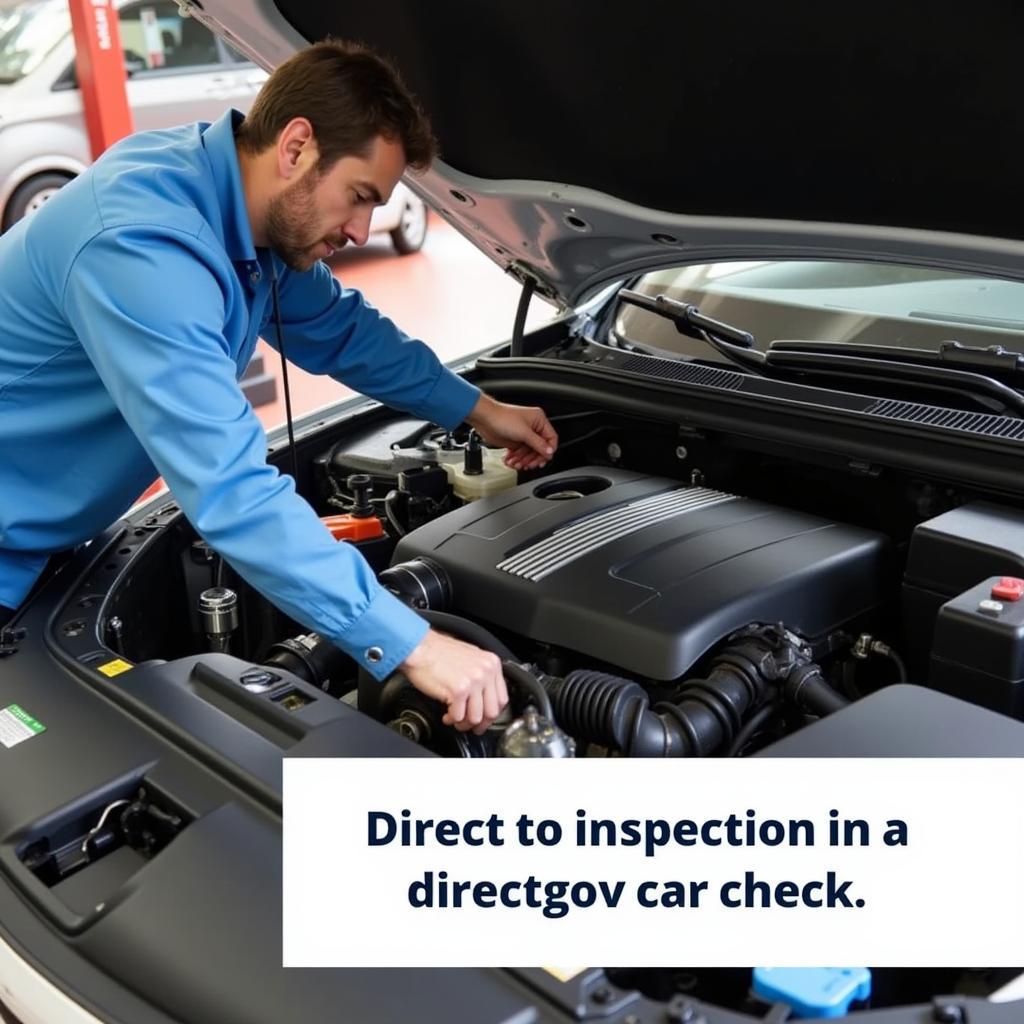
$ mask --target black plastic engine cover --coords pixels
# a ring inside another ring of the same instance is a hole
[[[441,564],[452,579],[455,610],[538,640],[559,645],[652,679],[678,679],[713,645],[749,622],[780,622],[810,638],[825,634],[878,605],[882,599],[887,540],[880,534],[708,489],[682,486],[678,481],[601,467],[562,473],[465,506],[405,536],[396,548],[393,565],[421,555]]]

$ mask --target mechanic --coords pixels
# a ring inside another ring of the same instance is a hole
[[[426,117],[387,63],[362,46],[328,40],[297,54],[272,73],[246,117],[231,110],[216,122],[135,134],[115,146],[31,217],[0,237],[0,626],[24,600],[52,555],[82,544],[124,513],[158,474],[164,478],[194,528],[246,580],[289,616],[333,641],[379,680],[400,668],[418,690],[446,704],[446,723],[482,732],[508,700],[497,656],[434,630],[379,585],[372,570],[353,546],[335,542],[309,505],[297,496],[293,478],[267,465],[265,433],[237,383],[261,334],[276,348],[275,305],[279,309],[286,355],[305,370],[328,375],[390,406],[451,428],[465,420],[517,470],[542,466],[556,449],[558,437],[542,410],[497,402],[445,368],[425,344],[409,338],[354,291],[341,287],[321,260],[348,243],[365,243],[374,206],[385,203],[406,167],[424,169],[436,152]]]

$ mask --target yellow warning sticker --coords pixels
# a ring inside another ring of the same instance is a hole
[[[121,659],[115,659],[99,666],[98,670],[105,675],[109,677],[113,677],[123,673],[134,667],[132,664]]]
[[[563,982],[568,982],[573,978],[584,972],[587,968],[580,967],[574,968],[542,967],[541,969]]]

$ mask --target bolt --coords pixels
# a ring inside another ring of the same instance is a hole
[[[934,1007],[933,1014],[933,1019],[939,1024],[963,1024],[965,1019],[963,1011],[960,1006],[953,1004],[939,1004]]]
[[[621,447],[618,443],[612,442],[607,446],[607,453],[610,460],[616,462],[620,460],[622,456],[622,451]]]
[[[665,1013],[665,1021],[669,1024],[705,1024],[705,1018],[699,1014],[696,1005],[690,1000],[678,995],[671,999]]]
[[[676,456],[679,460],[685,460],[688,456],[688,449],[684,446],[681,445],[676,448],[675,452]]]
[[[604,985],[594,990],[591,996],[592,1001],[601,1004],[605,1004],[611,1001],[612,997],[612,990]]]

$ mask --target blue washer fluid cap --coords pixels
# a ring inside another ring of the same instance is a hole
[[[871,992],[871,971],[866,968],[755,968],[753,972],[753,988],[756,995],[769,1002],[781,1002],[789,1005],[798,1018],[838,1018],[846,1016],[852,1002],[869,999]]]

